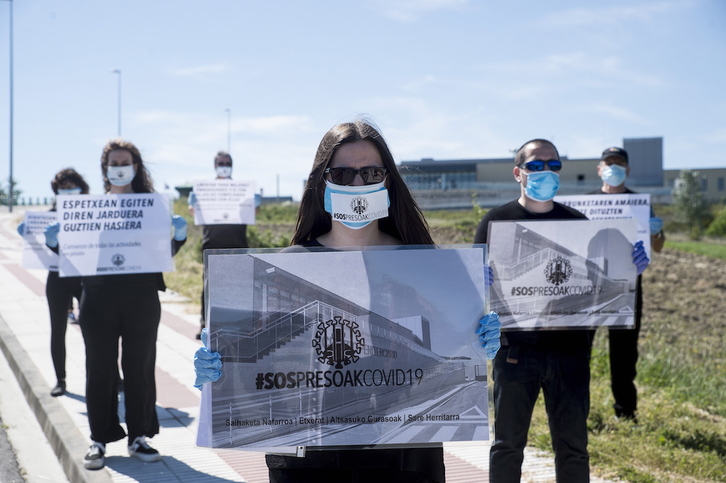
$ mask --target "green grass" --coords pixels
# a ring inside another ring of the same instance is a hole
[[[674,241],[666,240],[665,245],[667,247],[673,248],[684,251],[714,258],[718,258],[726,260],[726,244],[714,244],[705,242],[687,241],[684,242],[680,241]]]

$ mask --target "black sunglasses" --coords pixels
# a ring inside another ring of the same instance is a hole
[[[562,167],[562,162],[559,160],[550,160],[546,161],[542,160],[534,160],[522,164],[529,171],[538,172],[544,170],[545,164],[553,171],[560,171]]]
[[[343,186],[352,184],[355,178],[356,174],[359,174],[365,185],[380,183],[384,180],[388,169],[384,167],[365,167],[357,169],[346,167],[337,167],[335,168],[328,168],[323,172],[326,174],[330,174],[332,183]]]

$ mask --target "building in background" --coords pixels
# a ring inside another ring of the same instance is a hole
[[[403,161],[400,166],[402,176],[423,209],[468,209],[476,202],[481,207],[493,207],[520,196],[520,186],[512,182],[513,157],[502,158],[439,160],[424,158],[419,161]],[[646,138],[623,138],[622,147],[629,153],[631,171],[627,181],[628,187],[638,192],[650,194],[653,204],[670,204],[672,200],[672,190],[681,170],[663,170],[663,137]],[[565,166],[561,173],[559,195],[581,194],[599,188],[602,184],[596,169],[601,157],[571,159],[562,155]],[[710,201],[718,201],[726,198],[726,168],[696,169],[701,175],[705,198]]]

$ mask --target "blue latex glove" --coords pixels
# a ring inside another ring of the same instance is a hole
[[[196,198],[196,194],[192,191],[190,193],[188,197],[188,205],[192,206],[196,204],[197,200]]]
[[[478,335],[481,346],[485,351],[487,359],[494,359],[501,345],[500,341],[501,331],[500,333],[501,325],[498,314],[492,311],[480,319],[478,328],[475,333]]]
[[[172,225],[174,229],[174,234],[173,236],[174,240],[179,241],[185,240],[187,237],[187,224],[186,220],[182,217],[178,215],[172,215]]]
[[[641,275],[645,270],[649,264],[650,260],[647,256],[642,241],[637,241],[633,246],[633,253],[632,251],[633,262],[636,266],[638,275]]]
[[[484,279],[485,287],[490,287],[494,282],[494,276],[492,268],[488,265],[484,265]]]
[[[655,235],[661,232],[663,228],[664,223],[662,219],[658,217],[651,217],[650,220],[650,233],[651,235]]]
[[[195,352],[194,359],[194,366],[196,377],[194,387],[201,389],[203,384],[217,381],[222,375],[221,371],[222,365],[221,358],[221,354],[216,352],[211,352],[207,347],[207,329],[202,329],[201,338],[204,345]]]
[[[23,221],[18,225],[17,230],[18,233],[21,237],[25,235],[25,222]]]
[[[58,222],[47,225],[44,231],[45,239],[48,246],[53,248],[58,246],[58,236],[60,229],[60,223]]]

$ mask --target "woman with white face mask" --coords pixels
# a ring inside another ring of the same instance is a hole
[[[46,286],[46,295],[48,303],[51,322],[51,354],[58,382],[51,392],[52,396],[56,397],[66,394],[66,380],[65,361],[66,357],[65,344],[65,337],[68,320],[73,320],[73,296],[80,301],[81,295],[81,277],[69,277],[59,278],[58,271],[49,270]],[[57,173],[51,183],[51,187],[56,195],[89,194],[89,187],[81,175],[74,170],[69,168]],[[55,199],[51,211],[56,211]]]
[[[326,133],[319,145],[300,205],[295,234],[287,251],[304,251],[308,248],[325,247],[331,250],[353,249],[371,246],[434,245],[425,219],[399,173],[389,149],[381,135],[368,121],[337,124]],[[307,482],[311,481],[360,482],[432,483],[445,481],[443,447],[385,449],[349,449],[338,451],[327,448],[310,448],[302,458],[268,454],[266,458],[271,483]],[[212,382],[222,374],[210,357],[219,361],[219,354],[201,348],[194,359],[198,382]],[[500,324],[497,315],[492,313],[480,321],[482,327],[496,335],[491,343],[498,345]],[[214,371],[214,377],[200,381],[200,376]],[[480,337],[484,349],[491,349],[489,342]]]
[[[76,321],[73,312],[73,298],[81,300],[81,277],[68,277],[60,278],[57,268],[49,270],[45,289],[49,312],[51,327],[51,355],[56,376],[57,382],[50,394],[54,397],[63,396],[66,392],[66,351],[65,340],[68,321]],[[60,170],[51,181],[51,188],[56,195],[89,194],[89,187],[81,175],[71,168]],[[19,235],[24,236],[24,222],[18,228]],[[55,199],[50,211],[56,211],[56,204]]]
[[[156,401],[155,370],[156,342],[161,313],[158,291],[165,291],[162,273],[136,273],[83,277],[80,324],[86,346],[86,400],[92,443],[84,459],[86,469],[101,469],[105,464],[106,444],[128,437],[128,454],[146,462],[160,461],[161,455],[145,441],[160,432],[155,406]],[[106,194],[154,193],[153,184],[138,149],[131,142],[115,140],[106,144],[100,161]],[[117,362],[120,340],[122,345],[121,359],[124,381],[126,431],[120,424],[117,407],[119,378]],[[172,218],[174,234],[171,244],[172,253],[176,253],[186,241],[186,223],[179,215]]]

